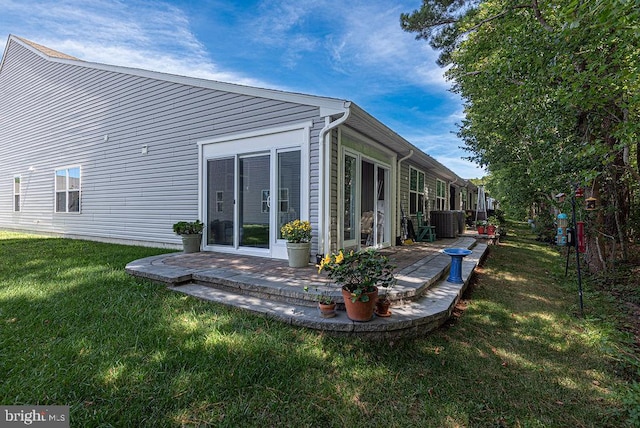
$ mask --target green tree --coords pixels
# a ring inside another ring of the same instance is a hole
[[[640,206],[639,197],[640,69],[640,2],[636,0],[602,0],[557,2],[542,0],[423,0],[421,8],[409,14],[401,14],[401,26],[441,51],[438,64],[450,67],[447,73],[453,84],[452,89],[463,97],[466,114],[459,131],[471,159],[487,167],[494,177],[494,193],[505,203],[519,205],[511,211],[520,212],[533,203],[552,202],[552,196],[559,191],[570,192],[574,185],[586,186],[601,202],[601,209],[590,217],[591,235],[589,263],[593,269],[601,269],[607,248],[598,236],[614,236],[625,259],[628,240],[638,235],[640,229],[632,214]]]

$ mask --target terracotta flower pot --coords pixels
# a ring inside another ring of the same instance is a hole
[[[387,298],[378,298],[376,303],[376,307],[374,312],[377,316],[384,317],[388,317],[392,314],[389,310],[391,303]]]
[[[368,302],[364,302],[359,299],[354,302],[351,301],[351,293],[343,288],[342,293],[348,318],[354,321],[364,322],[369,321],[373,318],[374,309],[376,304],[378,293],[377,286],[373,292],[363,293],[369,297]]]
[[[478,234],[483,235],[481,234],[485,234],[485,226],[477,226],[477,230]]]
[[[329,304],[320,303],[319,301],[318,305],[319,311],[322,318],[331,318],[336,316],[336,304],[337,303],[333,302]]]
[[[486,230],[488,235],[495,235],[496,231],[496,226],[492,225],[488,225]]]

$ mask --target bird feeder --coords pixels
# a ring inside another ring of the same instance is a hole
[[[556,241],[557,245],[562,246],[567,246],[567,236],[568,216],[564,213],[560,213],[557,217],[557,232]]]
[[[589,211],[594,211],[596,208],[597,199],[592,197],[586,199],[586,210]]]
[[[565,201],[565,197],[566,197],[565,193],[559,193],[555,195],[556,200],[560,203],[563,203]]]
[[[580,187],[577,187],[575,191],[575,197],[579,198],[584,196],[584,189]]]

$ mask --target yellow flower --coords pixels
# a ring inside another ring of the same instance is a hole
[[[335,262],[338,264],[342,263],[342,262],[344,259],[344,255],[342,250],[341,249],[339,253],[336,257]]]

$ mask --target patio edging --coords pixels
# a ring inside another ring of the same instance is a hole
[[[270,287],[271,294],[256,290],[266,287],[259,283],[265,279],[255,275],[228,275],[234,280],[218,277],[215,282],[207,282],[212,278],[208,269],[188,269],[166,265],[162,261],[170,255],[154,256],[129,263],[125,268],[128,274],[167,284],[169,289],[204,299],[254,312],[292,325],[315,329],[338,335],[354,335],[373,338],[386,338],[412,336],[425,333],[442,325],[451,315],[455,306],[470,282],[475,268],[485,257],[488,247],[486,243],[467,238],[462,238],[457,241],[473,248],[474,253],[462,262],[464,284],[450,284],[443,277],[448,270],[449,263],[444,263],[449,257],[443,254],[434,256],[428,262],[412,265],[398,272],[399,286],[406,288],[393,294],[396,299],[391,309],[393,314],[390,318],[375,317],[371,321],[363,323],[350,321],[342,310],[337,317],[327,319],[319,317],[316,306],[300,303],[295,295],[300,293],[289,284],[280,284]],[[437,265],[428,266],[430,262],[439,258]],[[275,300],[269,296],[278,296]],[[223,288],[215,288],[216,284]],[[237,280],[244,279],[246,283]],[[414,285],[421,282],[419,287]]]

